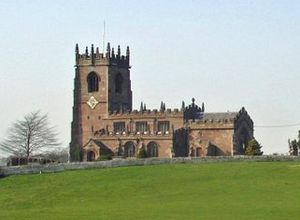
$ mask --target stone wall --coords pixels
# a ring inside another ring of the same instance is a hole
[[[236,156],[225,156],[209,157],[210,156],[201,158],[197,157],[188,157],[166,158],[157,158],[135,159],[117,159],[105,161],[89,162],[74,162],[70,163],[50,164],[43,165],[35,164],[24,166],[0,167],[0,176],[4,177],[5,176],[23,174],[32,174],[49,173],[65,171],[70,170],[77,170],[99,168],[111,168],[115,167],[136,166],[163,164],[198,163],[224,162],[247,161],[258,161],[262,162],[281,161],[295,161],[300,162],[300,156]]]
[[[202,149],[203,153],[204,154],[200,156],[224,156],[233,155],[233,137],[234,131],[232,128],[226,129],[218,129],[220,128],[212,129],[205,129],[199,128],[201,129],[190,129],[189,132],[189,142],[190,148],[196,149],[198,148]],[[213,147],[214,148],[213,152],[209,149]],[[201,155],[196,155],[199,156]]]

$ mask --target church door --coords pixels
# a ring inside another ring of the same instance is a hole
[[[95,159],[95,153],[93,151],[89,151],[87,155],[87,161],[94,161]]]

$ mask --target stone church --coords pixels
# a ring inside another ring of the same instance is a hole
[[[141,150],[149,157],[182,157],[191,156],[195,157],[229,155],[240,155],[244,153],[245,143],[253,137],[253,122],[244,108],[237,112],[206,113],[203,102],[199,107],[193,98],[187,107],[182,101],[182,106],[178,109],[166,109],[165,103],[161,102],[160,109],[149,110],[142,103],[139,110],[132,110],[132,94],[130,74],[130,51],[128,46],[125,55],[121,54],[120,45],[116,51],[107,43],[106,53],[100,53],[98,48],[94,49],[93,44],[89,50],[87,46],[84,53],[80,53],[77,44],[75,51],[76,62],[75,69],[73,113],[73,120],[71,126],[71,136],[70,149],[71,161],[92,161],[103,158],[121,157],[125,158],[137,156]]]

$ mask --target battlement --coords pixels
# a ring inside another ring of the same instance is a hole
[[[234,127],[234,119],[205,119],[203,120],[195,120],[197,121],[189,120],[186,122],[186,126],[190,127],[189,128],[189,129],[196,130],[207,130],[214,129],[212,130],[219,129],[233,129]]]
[[[109,112],[109,116],[110,118],[115,117],[156,117],[160,116],[165,117],[183,117],[183,111],[177,108],[173,109],[169,109],[163,110],[158,111],[157,109],[149,110],[151,109],[143,110],[139,110],[141,111],[136,110],[130,111],[131,110],[123,111],[111,111]]]
[[[236,121],[238,116],[239,116],[239,112],[217,112],[215,113],[204,113],[202,117],[199,119],[193,120],[191,119],[186,121],[186,125],[188,125],[190,129],[194,129],[198,130],[205,129],[203,130],[212,129],[233,129],[235,126]]]
[[[134,131],[133,132],[125,131],[121,132],[107,131],[104,130],[103,132],[99,131],[97,131],[94,133],[94,137],[99,138],[101,137],[102,140],[106,138],[110,139],[113,138],[113,139],[118,138],[141,138],[141,137],[145,138],[149,137],[164,138],[168,138],[172,137],[174,132],[170,130],[170,131],[161,132],[159,131],[155,132],[151,131],[146,131],[142,132]]]
[[[110,118],[114,118],[139,117],[181,117],[186,121],[190,119],[194,121],[197,119],[202,118],[202,117],[204,113],[204,103],[202,103],[202,107],[198,107],[195,103],[194,104],[195,100],[193,97],[192,102],[192,104],[186,107],[185,106],[184,102],[182,102],[182,106],[181,109],[175,108],[174,109],[166,108],[166,104],[162,101],[159,110],[155,109],[151,110],[146,108],[146,104],[142,102],[141,101],[141,106],[139,112],[138,110],[134,110],[130,111],[131,110],[121,111],[111,111],[109,112],[109,116]]]
[[[107,43],[106,53],[100,53],[98,47],[96,47],[96,51],[94,51],[94,46],[92,43],[90,50],[87,46],[84,53],[80,53],[78,44],[77,43],[75,49],[76,65],[79,66],[88,66],[92,65],[94,66],[109,65],[130,68],[130,51],[128,46],[127,45],[126,51],[126,55],[121,55],[121,50],[120,46],[118,46],[116,55],[114,50],[115,49],[110,47],[110,43]]]
[[[229,119],[223,118],[225,119],[203,119],[194,121],[192,120],[188,120],[187,123],[190,124],[194,125],[201,124],[231,124],[235,122],[235,119]]]

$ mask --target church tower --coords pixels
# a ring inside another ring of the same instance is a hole
[[[103,127],[103,121],[108,118],[109,112],[132,111],[132,96],[130,74],[130,66],[129,62],[130,58],[129,46],[126,50],[126,55],[121,55],[121,50],[119,45],[116,54],[114,48],[110,48],[110,43],[108,43],[105,54],[99,52],[98,46],[94,52],[94,46],[91,44],[90,52],[87,46],[84,53],[80,53],[78,45],[76,43],[75,53],[76,61],[75,70],[74,89],[73,118],[71,126],[71,136],[70,151],[71,161],[82,161],[82,147],[94,136],[94,132]]]

